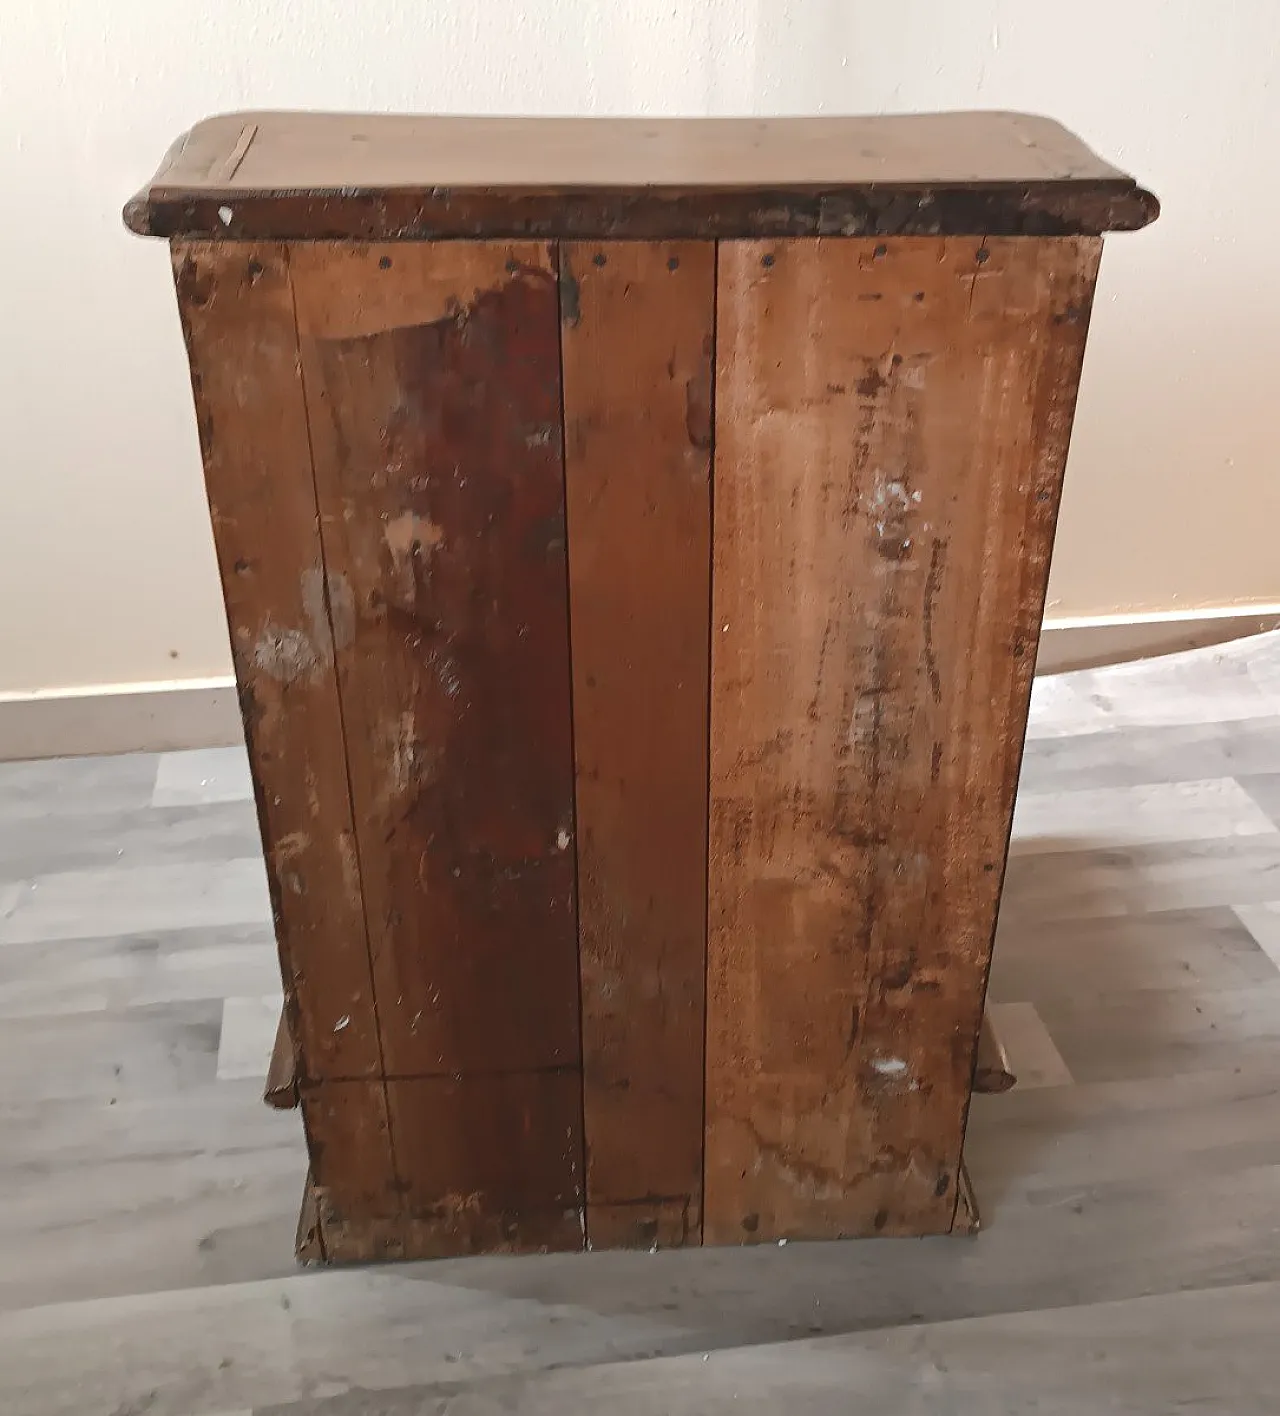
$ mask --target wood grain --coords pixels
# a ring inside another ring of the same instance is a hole
[[[670,1245],[699,1237],[702,1166],[711,405],[715,249],[711,243],[567,244],[560,253],[578,840],[579,911],[589,1239],[594,1247]]]
[[[580,1107],[572,1108],[571,1137],[534,1124],[568,1088],[580,1097],[569,656],[556,279],[544,246],[464,243],[438,246],[294,247],[291,257],[324,542],[330,572],[350,587],[350,626],[337,653],[356,829],[361,857],[380,1024],[389,1078],[451,1078],[462,1087],[392,1087],[392,1131],[406,1204],[406,1243],[443,1250],[440,1215],[454,1213],[456,1248],[467,1249],[481,1228],[450,1199],[466,1192],[474,1153],[490,1154],[523,1126],[524,1191],[504,1190],[498,1219],[580,1205],[582,1173]],[[472,1107],[472,1082],[520,1074],[527,1110]]]
[[[381,1058],[345,762],[342,724],[334,666],[334,608],[346,604],[346,582],[324,575],[286,254],[280,247],[180,244],[173,251],[179,306],[186,335],[210,507],[268,874],[284,987],[287,1024],[295,1049],[295,1074],[312,1097],[303,1114],[318,1188],[335,1194],[378,1188],[384,1208],[392,1204],[394,1168],[386,1130],[365,1136],[362,1150],[351,1153],[332,1129],[325,1088],[358,1078],[381,1078]],[[371,1095],[381,1092],[379,1079],[366,1086]],[[338,615],[339,641],[347,623]]]
[[[388,1086],[398,1159],[405,1179],[406,1250],[417,1258],[453,1254],[578,1249],[584,1244],[584,1225],[581,1183],[581,1076],[575,1069],[455,1078],[437,1077],[393,1080]]]
[[[387,1085],[381,1078],[375,1081],[338,1081],[299,1089],[311,1163],[311,1181],[321,1246],[325,1258],[332,1261],[367,1262],[412,1256],[404,1244],[404,1223],[389,1120]]]
[[[725,244],[720,250],[713,596],[705,1238],[708,1242],[950,1230],[956,1209],[958,1166],[1058,498],[1100,242],[1083,240],[907,239]]]
[[[319,539],[287,262],[279,247],[226,248],[193,243],[174,245],[174,271],[189,355],[208,494],[285,978],[286,1005],[304,1079],[377,1074],[379,1052],[346,775],[328,598]]]

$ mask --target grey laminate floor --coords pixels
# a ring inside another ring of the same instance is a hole
[[[0,765],[0,1414],[15,1416],[224,1416],[252,1411],[337,1416],[516,1411],[891,1413],[1275,1412],[1280,1404],[1280,638],[1038,683],[992,986],[993,1005],[1022,1081],[1013,1094],[976,1100],[967,1155],[987,1226],[979,1238],[446,1262],[375,1270],[298,1273],[290,1255],[305,1158],[294,1113],[269,1113],[258,1100],[278,1002],[266,894],[243,755],[211,752]]]

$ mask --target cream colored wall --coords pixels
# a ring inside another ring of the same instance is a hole
[[[1274,173],[1280,141],[1280,7],[1268,0],[1192,4],[1179,0],[721,0],[360,0],[5,0],[0,20],[0,315],[0,692],[223,675],[229,666],[165,248],[125,236],[117,213],[180,129],[207,112],[252,106],[525,112],[845,112],[1007,106],[1055,115],[1161,195],[1165,215],[1149,232],[1109,241],[1082,393],[1051,598],[1053,616],[1079,616],[1280,601],[1280,481],[1273,474],[1280,344],[1280,279],[1270,255],[1280,204]]]

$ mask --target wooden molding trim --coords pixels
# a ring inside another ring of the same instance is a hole
[[[0,695],[0,761],[235,745],[244,741],[233,678],[224,678],[126,685],[96,685],[65,692]]]

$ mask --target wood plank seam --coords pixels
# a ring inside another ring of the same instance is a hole
[[[373,957],[359,831],[355,829],[356,807],[350,772],[350,748],[342,680],[335,649],[334,679],[338,716],[342,731],[346,793],[353,825],[351,842],[355,879],[360,895],[366,956],[368,960],[370,985],[370,1004],[376,1039],[378,1075],[375,1081],[380,1085],[387,1128],[387,1142],[393,1181],[399,1187],[403,1182],[397,1155],[389,1094]],[[321,557],[322,604],[332,643],[336,640],[330,585],[329,559],[320,509],[320,497],[316,477],[312,424],[313,413],[301,351],[302,342],[290,249],[286,244],[282,250],[291,303],[298,362],[298,377],[305,417],[311,490],[316,509],[316,528]],[[323,1231],[323,1215],[319,1227]]]
[[[566,382],[564,348],[564,327],[567,315],[576,309],[576,285],[569,285],[574,294],[570,311],[566,311],[566,288],[565,279],[568,256],[563,242],[555,242],[553,252],[557,297],[556,341],[559,376],[559,433],[561,448],[562,493],[566,519],[565,590],[566,619],[568,632],[568,699],[570,730],[570,760],[574,765],[574,785],[570,806],[571,814],[570,829],[574,853],[573,913],[575,922],[577,961],[576,973],[578,1026],[577,1031],[578,1049],[576,1069],[582,1081],[579,1090],[579,1151],[581,1163],[581,1195],[579,1216],[585,1248],[589,1248],[589,1137],[586,1112],[584,1006],[582,974],[581,848],[578,827],[577,778],[577,722],[574,697],[574,671],[573,600],[570,580],[568,534],[568,452],[566,444]]]
[[[716,239],[713,244],[710,368],[710,441],[708,465],[708,538],[710,555],[707,582],[707,650],[705,664],[707,679],[707,735],[705,817],[707,825],[703,866],[704,926],[704,977],[702,1034],[703,1040],[701,1085],[702,1105],[702,1145],[701,1202],[698,1209],[696,1244],[704,1243],[707,1187],[708,1054],[710,989],[708,968],[711,944],[711,907],[710,874],[712,779],[712,669],[715,627],[715,492],[716,480],[719,312],[721,240]]]
[[[1101,237],[1069,237],[1080,255],[1072,271],[1074,320],[1078,338],[1067,348],[1051,344],[1037,371],[1033,404],[1045,396],[1052,402],[1064,403],[1057,428],[1046,416],[1046,446],[1038,450],[1043,457],[1056,455],[1061,464],[1057,476],[1059,495],[1050,500],[1046,544],[1049,549],[1042,560],[1034,596],[1020,596],[1020,605],[1042,606],[1046,603],[1054,542],[1061,509],[1061,484],[1078,402],[1079,380],[1094,301],[1102,248]],[[1000,862],[996,894],[997,906],[987,944],[986,965],[981,985],[978,1015],[971,1046],[976,1070],[999,920],[999,902],[1003,897],[1013,826],[1013,814],[1010,810]],[[1042,628],[1042,614],[1023,614],[1024,653],[1034,667]],[[1015,735],[1012,781],[1015,797],[1025,755],[1025,731]],[[972,1085],[964,1099],[960,1130],[960,1165],[972,1106]],[[1019,712],[1023,725],[1027,722],[1034,674],[1028,671]],[[957,1185],[951,1228],[963,1221],[962,1206],[965,1198]],[[967,1192],[972,1222],[966,1232],[976,1232],[979,1220],[970,1184]],[[1068,377],[1062,377],[1064,363]]]
[[[248,152],[249,148],[258,132],[258,123],[249,123],[243,127],[236,142],[225,159],[211,176],[216,182],[230,183]]]

